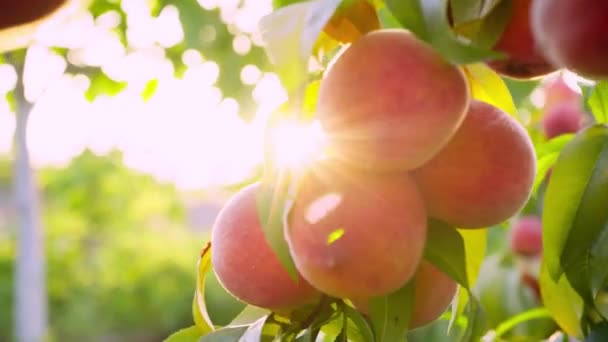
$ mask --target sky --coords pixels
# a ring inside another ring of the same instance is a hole
[[[27,56],[26,97],[35,102],[28,128],[28,143],[34,168],[64,165],[87,148],[100,155],[117,148],[123,152],[125,165],[152,174],[160,180],[172,182],[182,189],[202,189],[236,183],[249,176],[254,168],[263,162],[263,132],[270,113],[287,98],[276,74],[261,72],[256,66],[248,65],[239,72],[243,81],[255,85],[253,95],[257,105],[255,119],[248,123],[239,117],[240,108],[237,102],[223,97],[220,89],[214,86],[220,69],[214,61],[205,61],[197,51],[189,51],[182,57],[189,67],[182,79],[175,79],[170,61],[164,58],[162,46],[169,46],[183,39],[177,11],[174,7],[165,8],[156,20],[147,14],[145,0],[123,0],[123,7],[129,14],[129,43],[138,48],[127,53],[111,30],[118,23],[116,15],[108,14],[95,20],[87,13],[74,17],[39,36],[39,43],[30,47]],[[102,66],[112,76],[128,82],[128,88],[114,97],[100,96],[90,104],[83,95],[90,81],[84,76],[75,77],[63,73],[67,63],[63,58],[51,53],[46,45],[83,46],[68,57]],[[258,19],[271,11],[270,1],[250,0],[238,9],[236,0],[198,0],[203,8],[210,9],[220,6],[222,18],[237,25],[244,34],[237,36],[233,42],[235,50],[247,50],[256,32]],[[10,154],[15,118],[6,101],[0,101],[0,154]],[[0,64],[0,98],[14,87],[16,76],[11,65]],[[152,71],[159,80],[157,92],[146,102],[139,96]],[[303,149],[298,143],[284,141],[279,144],[284,151]],[[306,133],[295,133],[281,135],[288,140]]]

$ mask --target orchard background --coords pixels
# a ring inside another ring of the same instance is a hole
[[[528,42],[519,30],[509,30],[509,22],[528,23],[528,0],[385,0],[248,1],[224,0],[77,0],[69,2],[36,28],[15,27],[4,13],[19,13],[17,0],[0,9],[0,94],[0,236],[0,341],[276,341],[473,341],[608,340],[607,272],[608,136],[608,92],[606,64],[592,64],[606,56],[608,31],[601,24],[575,57],[561,60],[589,61],[596,69],[576,66],[582,76],[527,55],[530,67],[510,67],[500,63]],[[299,175],[326,142],[317,120],[316,105],[323,73],[337,53],[372,30],[405,28],[449,62],[462,68],[472,98],[500,108],[526,129],[535,149],[536,173],[527,204],[507,221],[480,229],[461,229],[430,219],[424,257],[460,285],[449,309],[428,325],[407,331],[414,295],[408,286],[373,300],[370,315],[362,314],[348,301],[324,295],[314,307],[290,313],[266,311],[237,300],[223,288],[211,266],[210,229],[219,211],[233,194],[257,181],[276,190],[259,201],[265,237],[287,271],[294,268],[284,239],[282,218]],[[608,22],[608,6],[582,0],[594,12],[571,11],[570,28],[588,21]],[[507,33],[513,35],[514,48],[499,38]],[[547,54],[557,49],[547,43]]]

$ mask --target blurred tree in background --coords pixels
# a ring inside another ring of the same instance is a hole
[[[45,260],[29,260],[34,264],[42,262],[47,277],[48,309],[48,329],[52,341],[158,341],[173,331],[191,322],[191,292],[195,279],[195,261],[204,238],[186,227],[184,201],[173,184],[161,184],[155,177],[128,169],[120,152],[114,151],[103,157],[86,149],[67,165],[34,170],[34,183],[16,187],[17,194],[23,190],[41,194],[40,214],[37,210],[29,211],[32,220],[41,222]],[[254,91],[268,65],[257,30],[257,18],[271,10],[270,1],[156,0],[92,0],[84,12],[73,13],[40,33],[28,48],[7,53],[0,59],[0,66],[12,66],[17,80],[11,88],[5,89],[7,102],[17,115],[16,142],[23,142],[22,149],[16,148],[13,159],[2,159],[0,163],[0,318],[0,341],[10,341],[15,334],[14,295],[12,288],[19,263],[14,262],[17,254],[17,239],[27,239],[28,230],[22,235],[11,206],[2,198],[11,198],[11,185],[15,180],[12,162],[31,168],[25,144],[28,115],[65,79],[81,85],[79,96],[90,102],[124,93],[137,94],[145,102],[151,100],[169,76],[179,80],[187,76],[189,70],[208,80],[200,89],[211,86],[219,90],[222,103],[230,100],[238,106],[238,115],[248,120],[253,119],[259,103]],[[65,104],[67,112],[71,104],[83,100],[73,97]],[[60,139],[61,132],[50,133],[46,139]],[[202,103],[196,110],[203,115],[208,108]],[[173,107],[178,110],[184,105],[178,97]],[[62,122],[64,130],[70,130],[70,121]],[[57,120],[62,120],[62,113],[56,112]],[[178,155],[184,151],[170,151]]]

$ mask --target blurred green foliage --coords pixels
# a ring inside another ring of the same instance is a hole
[[[178,328],[192,324],[191,301],[195,278],[196,260],[205,237],[186,229],[184,223],[185,210],[176,189],[171,185],[157,183],[151,176],[138,173],[123,166],[120,153],[114,152],[107,156],[98,156],[86,150],[65,168],[45,169],[38,174],[44,202],[44,225],[46,229],[46,246],[51,335],[54,341],[160,341]],[[11,317],[12,305],[12,272],[15,253],[14,236],[0,240],[0,317]],[[12,319],[0,319],[0,341],[10,340]],[[0,227],[0,231],[7,231],[10,227]]]

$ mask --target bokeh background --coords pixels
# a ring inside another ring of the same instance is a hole
[[[272,9],[270,0],[92,0],[87,10],[71,11],[43,28],[30,48],[0,54],[0,342],[13,340],[14,273],[19,222],[13,199],[14,134],[19,110],[28,110],[27,143],[40,202],[39,211],[46,260],[49,328],[51,341],[160,341],[174,331],[192,324],[191,304],[199,252],[207,240],[214,217],[233,190],[259,175],[263,158],[262,137],[270,113],[287,98],[262,49],[257,21]],[[17,80],[23,70],[23,84]]]

